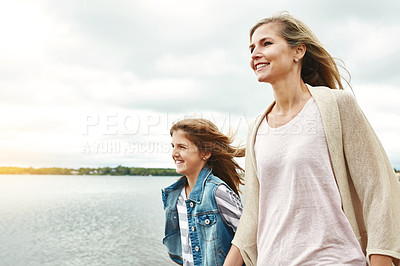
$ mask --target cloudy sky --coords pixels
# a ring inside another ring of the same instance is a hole
[[[400,2],[396,0],[368,1],[326,0],[291,1],[173,0],[166,1],[126,0],[88,0],[52,0],[2,1],[0,12],[0,166],[45,167],[97,167],[101,166],[174,167],[170,155],[170,139],[168,132],[172,122],[185,116],[199,116],[213,120],[224,133],[229,127],[236,131],[238,141],[244,141],[248,122],[272,102],[272,89],[268,86],[257,82],[249,66],[248,35],[249,28],[260,19],[283,9],[307,23],[332,55],[343,60],[351,75],[351,84],[358,101],[381,140],[394,167],[400,169],[400,16]]]

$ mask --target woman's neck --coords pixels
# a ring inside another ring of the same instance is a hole
[[[301,107],[310,99],[311,95],[307,87],[301,79],[294,82],[281,82],[278,84],[273,84],[274,96],[276,102],[274,106],[274,112],[283,115],[291,114],[292,112],[298,110],[299,106]]]

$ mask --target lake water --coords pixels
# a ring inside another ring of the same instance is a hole
[[[175,181],[177,177],[103,176],[14,175],[13,175],[0,175],[0,265],[112,265],[177,265],[168,258],[166,250],[162,244],[164,221],[160,189]]]

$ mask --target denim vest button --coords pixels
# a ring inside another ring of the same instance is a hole
[[[231,241],[233,237],[233,230],[226,224],[215,200],[207,195],[212,195],[220,184],[225,184],[223,181],[215,177],[208,170],[200,174],[198,178],[203,182],[198,182],[199,187],[194,188],[192,198],[188,198],[184,205],[188,215],[188,220],[186,229],[187,236],[192,244],[188,252],[193,253],[193,259],[196,266],[207,260],[208,265],[222,265],[223,256],[219,256],[227,253],[231,245]],[[173,188],[165,194],[165,232],[163,242],[170,254],[170,258],[177,263],[182,263],[182,244],[179,226],[179,218],[176,204],[186,180],[182,179],[184,181],[179,181],[171,186]]]

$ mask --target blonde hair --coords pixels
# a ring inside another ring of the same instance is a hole
[[[253,26],[250,31],[250,42],[256,29],[262,25],[269,23],[277,23],[281,25],[281,32],[279,33],[287,42],[291,47],[295,47],[300,44],[304,44],[306,47],[306,52],[302,61],[301,77],[305,83],[307,83],[313,86],[325,86],[334,89],[344,89],[341,81],[341,77],[350,87],[349,81],[340,74],[338,69],[338,65],[329,53],[325,50],[320,42],[306,24],[295,18],[287,12],[282,12],[277,15],[267,18],[262,19]],[[349,73],[344,66],[341,66],[350,77]]]
[[[196,118],[184,119],[173,124],[170,130],[171,137],[174,131],[182,130],[187,138],[196,145],[200,152],[210,152],[211,155],[207,162],[207,166],[211,168],[214,175],[215,175],[224,181],[234,192],[238,194],[240,190],[238,185],[243,185],[243,179],[240,175],[244,173],[244,169],[240,167],[233,157],[243,157],[245,154],[245,148],[232,146],[233,137],[222,134],[218,129],[211,121],[205,119]]]

